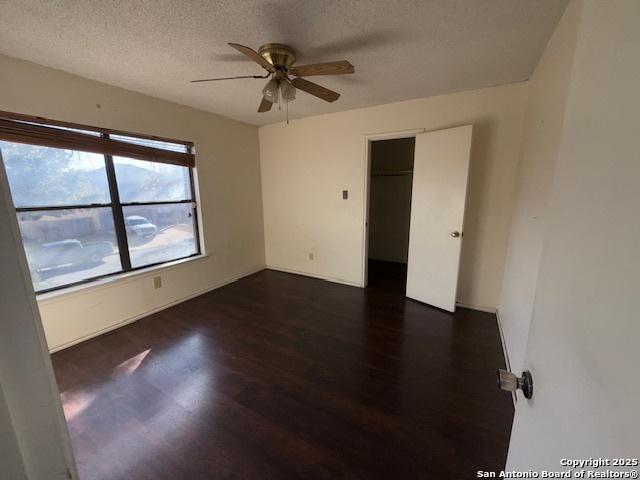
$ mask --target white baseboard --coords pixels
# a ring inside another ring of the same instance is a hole
[[[503,349],[503,353],[505,358],[505,363],[508,370],[511,371],[511,367],[505,339],[502,324],[501,317],[497,308],[495,312],[501,340]]]
[[[284,267],[273,265],[267,265],[265,269],[271,270],[314,278],[340,284],[362,288],[364,288],[363,284],[359,282],[352,282],[337,278],[331,277],[309,272],[300,271]],[[497,310],[495,307],[490,307],[474,305],[460,302],[456,302],[456,306],[473,310],[489,313],[496,314]]]
[[[357,282],[352,282],[337,278],[330,277],[308,272],[299,271],[283,267],[272,265],[267,265],[266,269],[272,270],[298,275],[314,278],[340,284],[362,288],[361,283]]]
[[[473,310],[478,311],[489,313],[496,314],[497,310],[495,307],[491,307],[481,306],[463,303],[461,302],[456,302],[456,306]]]
[[[508,371],[512,371],[506,342],[503,330],[501,318],[498,308],[495,311],[501,341],[506,368]],[[513,403],[515,408],[517,401],[517,397],[516,392],[512,392],[512,397]]]
[[[48,350],[51,354],[85,341],[134,322],[140,319],[148,316],[173,306],[222,287],[265,269],[265,267],[259,267],[216,284],[176,300],[167,303],[149,310],[141,314],[130,317],[107,327],[54,347]]]

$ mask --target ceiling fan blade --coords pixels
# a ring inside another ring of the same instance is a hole
[[[263,113],[269,111],[272,107],[273,104],[265,98],[263,97],[260,104],[258,109],[258,113]]]
[[[262,79],[266,78],[270,75],[261,76],[255,75],[246,75],[244,76],[220,77],[216,78],[206,79],[192,80],[190,83],[208,82],[213,81],[227,80],[236,79],[243,79],[247,78]]]
[[[312,82],[306,80],[302,78],[296,78],[291,82],[296,88],[304,91],[312,95],[324,100],[328,102],[333,102],[337,100],[340,96],[340,94]]]
[[[299,76],[331,75],[352,74],[355,72],[355,68],[348,61],[344,60],[343,61],[339,61],[315,64],[311,64],[291,67],[289,71],[292,75]]]
[[[249,47],[238,44],[233,43],[229,43],[228,45],[240,52],[260,65],[268,71],[272,73],[275,71],[275,67],[255,51]]]

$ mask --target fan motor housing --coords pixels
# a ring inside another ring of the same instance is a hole
[[[276,68],[281,67],[289,68],[296,62],[296,53],[294,49],[288,45],[276,43],[269,43],[264,45],[263,45],[258,49],[258,53],[270,63],[276,67]]]

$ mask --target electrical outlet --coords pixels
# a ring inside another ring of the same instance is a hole
[[[311,252],[309,254],[309,260],[314,260],[314,254],[315,253]]]
[[[153,283],[154,289],[158,289],[162,287],[162,281],[160,276],[155,276],[157,277],[153,277]]]

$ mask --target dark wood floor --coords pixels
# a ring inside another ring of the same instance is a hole
[[[361,289],[273,271],[264,271],[53,355],[53,360],[82,480],[201,479],[235,478],[260,479],[408,478],[458,479],[475,478],[475,470],[498,470],[504,466],[513,412],[510,396],[496,390],[495,368],[505,368],[495,316],[463,309],[452,315],[406,299],[375,265],[370,273],[371,288]]]

